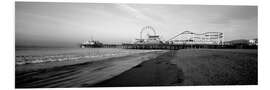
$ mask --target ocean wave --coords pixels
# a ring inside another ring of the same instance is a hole
[[[33,64],[39,63],[54,62],[64,61],[75,60],[89,59],[94,58],[101,58],[99,57],[105,58],[118,56],[122,56],[132,54],[146,52],[150,52],[148,51],[133,52],[125,51],[127,52],[115,53],[103,54],[97,55],[99,54],[95,55],[57,55],[41,56],[16,56],[15,58],[16,62],[15,60],[16,65]]]

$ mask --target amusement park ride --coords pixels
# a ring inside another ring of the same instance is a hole
[[[223,33],[219,32],[207,32],[200,34],[194,33],[189,31],[185,31],[169,39],[164,42],[161,41],[159,35],[156,35],[156,32],[154,28],[150,26],[145,26],[147,27],[142,28],[140,34],[140,39],[136,39],[135,45],[136,44],[212,44],[219,45],[223,44]],[[144,39],[143,40],[142,35],[144,31],[152,31],[153,33],[153,35],[150,35],[148,32],[147,34],[148,38]]]
[[[168,40],[168,42],[176,44],[211,44],[222,45],[223,43],[223,33],[219,32],[207,32],[200,34],[194,33],[189,31],[185,31],[175,36]]]
[[[173,49],[175,50],[187,48],[239,48],[240,45],[240,48],[257,48],[257,46],[256,45],[236,44],[225,44],[223,36],[224,37],[223,33],[219,32],[208,32],[200,33],[200,34],[189,31],[185,31],[176,35],[171,38],[167,40],[161,40],[159,35],[157,35],[155,30],[153,27],[149,26],[146,26],[142,28],[140,32],[140,37],[139,39],[135,39],[136,41],[132,43],[124,43],[120,45],[121,44],[103,44],[97,41],[90,41],[80,44],[80,47],[83,48],[96,48],[100,47],[105,48],[117,48],[136,49]],[[152,32],[152,34],[148,33],[151,32]],[[146,33],[146,35],[142,35]]]
[[[149,26],[145,26],[147,27],[143,27],[141,30],[140,35],[140,39],[136,39],[136,42],[133,44],[162,44],[162,40],[161,42],[159,35],[156,35],[156,33],[153,27]],[[153,35],[150,35],[148,32],[147,34],[148,38],[147,39],[143,39],[143,32],[146,31],[152,31],[153,33]]]

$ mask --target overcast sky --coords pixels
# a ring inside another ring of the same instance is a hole
[[[16,2],[15,7],[15,37],[16,45],[37,46],[74,46],[83,41],[92,39],[91,37],[104,43],[113,43],[130,42],[139,37],[140,29],[148,25],[152,26],[161,37],[165,40],[169,39],[177,34],[187,30],[197,33],[210,32],[223,32],[225,41],[237,39],[250,39],[257,38],[257,6],[236,6],[192,5],[168,5],[146,4],[107,4],[85,3],[47,3],[41,2],[37,3],[21,2]]]

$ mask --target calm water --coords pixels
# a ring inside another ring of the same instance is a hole
[[[15,54],[16,54],[15,60],[16,65],[33,64],[37,63],[56,62],[71,60],[76,61],[76,60],[87,59],[92,60],[90,59],[95,58],[110,57],[123,56],[128,55],[136,53],[150,52],[152,50],[134,50],[128,49],[110,48],[16,48]]]

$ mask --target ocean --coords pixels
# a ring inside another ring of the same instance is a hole
[[[15,63],[17,67],[17,65],[34,64],[44,63],[53,62],[72,61],[78,61],[82,60],[93,61],[97,59],[95,58],[99,58],[99,60],[103,58],[117,57],[122,56],[134,54],[137,53],[150,52],[153,50],[136,50],[130,49],[112,48],[16,48],[15,55]]]
[[[15,63],[16,87],[79,87],[93,85],[100,82],[114,77],[119,75],[124,72],[136,66],[145,61],[153,59],[166,52],[166,50],[138,50],[132,49],[110,48],[20,48],[16,48],[15,55],[16,59]]]

